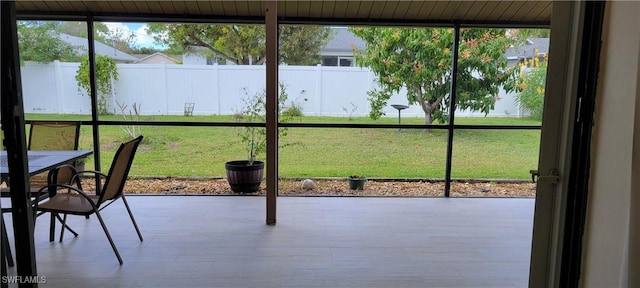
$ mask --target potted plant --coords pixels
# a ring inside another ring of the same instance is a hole
[[[239,129],[238,135],[245,146],[248,158],[246,159],[229,161],[225,163],[227,179],[232,191],[239,193],[249,193],[258,191],[262,182],[264,166],[264,162],[256,159],[266,151],[266,128],[252,125],[243,127]],[[235,115],[239,120],[248,123],[265,123],[265,104],[266,92],[263,90],[251,96],[246,87],[242,89],[244,96],[242,109]],[[279,83],[278,108],[280,112],[287,110],[285,104],[288,97],[285,84]],[[279,128],[279,137],[282,141],[287,132],[287,128]],[[281,114],[280,121],[285,123],[291,116]]]
[[[349,188],[352,190],[362,190],[364,189],[364,185],[366,181],[366,177],[361,175],[351,175],[347,177],[347,179],[349,184]]]

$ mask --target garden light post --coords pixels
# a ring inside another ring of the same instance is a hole
[[[398,110],[398,123],[400,126],[401,122],[401,111],[405,109],[409,108],[409,106],[400,104],[392,104],[391,106],[396,109]],[[401,131],[401,129],[402,128],[398,127],[398,131]]]

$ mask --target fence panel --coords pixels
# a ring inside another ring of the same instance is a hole
[[[107,96],[108,111],[118,114],[122,112],[117,103],[128,105],[127,114],[134,103],[140,104],[140,115],[183,115],[185,103],[195,103],[193,115],[231,115],[238,111],[242,105],[241,99],[245,96],[244,88],[250,95],[263,92],[265,85],[265,66],[153,64],[118,64],[119,80],[115,82],[113,94]],[[375,76],[370,70],[356,67],[295,66],[282,65],[279,71],[280,82],[286,84],[289,101],[300,105],[304,114],[312,116],[365,116],[369,114],[370,108],[367,92],[376,87]],[[89,97],[78,91],[75,75],[79,63],[55,63],[43,64],[26,62],[22,69],[23,89],[25,113],[91,114]],[[519,117],[524,115],[514,102],[515,93],[500,92],[499,99],[489,116],[515,116]],[[419,105],[413,105],[402,112],[403,117],[423,117],[424,115]],[[408,104],[404,89],[390,97],[389,104]],[[457,116],[468,117],[484,116],[482,112],[458,111]],[[397,117],[397,110],[389,106],[383,110],[388,117]]]

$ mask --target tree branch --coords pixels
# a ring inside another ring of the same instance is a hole
[[[436,110],[440,108],[442,101],[446,94],[442,94],[442,95],[438,97],[434,103],[436,103],[432,106],[434,111],[435,110]]]
[[[239,64],[236,60],[231,57],[220,51],[211,45],[203,41],[195,35],[192,34],[187,36],[193,40],[186,39],[189,43],[189,45],[205,47],[213,52],[217,55],[222,57],[226,60]]]

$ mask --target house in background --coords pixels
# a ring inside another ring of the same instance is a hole
[[[505,53],[507,57],[509,65],[513,65],[521,63],[527,63],[530,59],[537,58],[541,61],[545,61],[544,60],[545,55],[548,55],[549,47],[549,38],[529,38],[526,42],[516,47],[509,47]]]
[[[122,51],[98,41],[94,41],[95,49],[95,53],[105,56],[111,57],[115,62],[120,63],[133,63],[139,59],[135,57]],[[75,47],[80,54],[85,54],[88,50],[88,39],[80,37],[70,35],[63,33],[59,33],[60,40],[61,40],[66,42]]]
[[[355,66],[354,52],[354,48],[364,50],[366,43],[360,38],[351,33],[346,27],[332,27],[333,33],[333,38],[321,49],[320,54],[322,59],[320,63],[324,66],[339,66],[344,67]],[[202,47],[192,47],[183,54],[183,64],[188,65],[211,65],[215,64],[224,65],[233,65],[234,63],[223,59],[214,57],[208,54],[206,48]]]
[[[334,36],[321,51],[323,66],[355,66],[354,49],[363,50],[366,48],[366,44],[363,40],[352,33],[345,27],[330,28],[336,32]],[[519,63],[524,63],[528,60],[536,57],[543,61],[544,55],[547,55],[549,50],[549,38],[529,38],[526,42],[516,47],[509,47],[505,53],[510,65],[515,65]]]
[[[333,31],[333,37],[320,51],[322,66],[333,66],[348,67],[355,66],[355,62],[354,49],[363,50],[366,48],[366,42],[349,31],[347,27],[330,27]],[[510,65],[514,65],[525,62],[534,57],[538,57],[542,62],[544,55],[548,55],[549,45],[549,38],[529,38],[525,43],[517,47],[509,47],[505,53]],[[223,65],[234,63],[210,56],[206,52],[206,48],[202,47],[191,47],[190,51],[183,54],[183,64],[200,65],[211,65],[216,64]]]
[[[354,52],[354,48],[360,50],[364,50],[367,44],[360,38],[351,33],[346,27],[335,27],[331,28],[335,33],[332,39],[321,49],[322,65],[325,66],[355,66]]]
[[[138,60],[133,63],[135,64],[181,64],[182,61],[175,56],[170,56],[161,52],[156,52],[152,54],[145,54],[135,55],[139,58]]]
[[[227,61],[220,57],[216,57],[209,52],[207,48],[199,46],[190,46],[182,55],[182,64],[189,65],[211,65],[215,64],[224,65],[235,65],[232,61]]]

